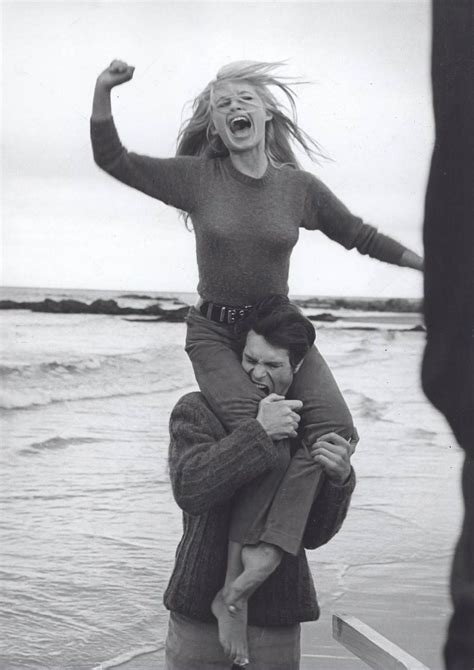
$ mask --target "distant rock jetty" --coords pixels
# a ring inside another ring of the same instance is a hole
[[[306,299],[292,299],[294,303],[304,308],[311,309],[346,309],[366,311],[411,313],[422,313],[423,309],[423,305],[422,300],[418,299],[400,298],[392,298],[386,299],[380,298],[335,298],[331,297],[319,298],[314,297]]]
[[[190,307],[175,299],[173,300],[174,308],[167,309],[156,303],[143,307],[120,306],[114,299],[98,299],[89,304],[78,300],[70,299],[55,300],[51,299],[45,299],[37,302],[23,302],[11,300],[0,300],[0,310],[29,310],[35,312],[40,312],[58,314],[95,314],[119,316],[134,316],[139,317],[130,321],[165,322],[183,322]],[[320,313],[307,315],[310,320],[329,323],[347,320],[342,315],[320,310],[337,310],[342,308],[367,312],[375,311],[379,312],[420,313],[422,309],[422,304],[420,300],[403,299],[386,299],[362,298],[358,299],[334,298],[311,298],[307,299],[295,299],[294,302],[303,308],[316,310]],[[158,300],[147,295],[129,294],[120,297],[125,299],[144,300]],[[423,330],[423,325],[414,328]]]
[[[159,304],[154,304],[143,308],[135,307],[120,307],[115,300],[107,300],[99,299],[89,304],[77,300],[69,299],[58,300],[46,299],[39,302],[20,302],[9,300],[0,301],[0,310],[29,310],[35,312],[41,312],[63,314],[91,314],[114,315],[140,315],[150,317],[155,317],[154,320],[176,322],[183,321],[189,309],[188,305],[174,309],[164,309]]]

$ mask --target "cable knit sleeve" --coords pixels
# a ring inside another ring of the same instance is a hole
[[[277,453],[273,442],[256,419],[250,419],[241,423],[228,436],[200,394],[194,393],[183,397],[171,412],[170,427],[169,468],[172,487],[176,501],[182,509],[192,515],[200,515],[214,506],[228,501],[239,488],[267,470],[275,464]]]
[[[203,160],[198,158],[185,156],[162,159],[141,155],[127,151],[120,141],[113,118],[97,121],[91,120],[90,127],[93,154],[95,163],[107,173],[125,184],[167,204],[190,213],[197,207],[198,203],[201,168]]]
[[[378,232],[376,228],[363,222],[361,218],[354,216],[340,200],[321,182],[307,172],[308,185],[304,209],[303,226],[309,230],[319,230],[333,240],[341,244],[347,249],[355,248],[361,253],[391,264],[399,265],[406,247],[389,237]]]
[[[326,477],[322,488],[313,505],[309,515],[303,539],[303,546],[308,549],[314,549],[328,542],[340,529],[346,516],[356,481],[354,471],[351,467],[351,474],[348,481],[344,485],[340,486],[334,484]]]

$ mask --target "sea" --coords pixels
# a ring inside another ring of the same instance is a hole
[[[179,396],[197,387],[184,349],[185,325],[119,315],[42,313],[15,309],[1,312],[0,350],[0,478],[1,670],[105,670],[147,652],[163,649],[167,620],[162,598],[172,567],[181,529],[181,514],[172,496],[167,469],[168,417]],[[443,417],[430,406],[420,387],[420,367],[425,340],[421,315],[330,310],[343,320],[317,323],[317,343],[332,370],[354,416],[361,438],[353,459],[357,483],[348,517],[339,534],[326,546],[308,554],[325,622],[333,611],[358,617],[434,670],[442,668],[441,651],[451,608],[448,587],[450,561],[461,523],[462,509],[459,481],[462,455]],[[158,302],[169,308],[194,303],[194,294],[149,293],[141,295],[119,291],[1,288],[0,300],[29,301],[74,299],[89,303],[99,298],[116,300],[121,306],[144,306]],[[337,656],[328,625],[322,645]]]

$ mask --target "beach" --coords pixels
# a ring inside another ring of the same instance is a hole
[[[180,537],[181,514],[172,497],[167,471],[168,417],[175,402],[185,392],[196,389],[191,366],[183,350],[185,327],[183,323],[153,322],[103,314],[52,314],[13,309],[2,313],[0,373],[2,377],[1,413],[1,565],[4,601],[1,616],[3,647],[0,657],[1,669],[88,670],[115,667],[137,670],[160,667],[168,615],[161,601]],[[365,668],[331,637],[330,617],[333,612],[350,614],[364,621],[434,670],[442,669],[441,650],[450,610],[448,583],[451,556],[461,521],[460,475],[461,454],[443,418],[428,404],[420,388],[419,373],[425,333],[411,329],[421,322],[418,314],[345,313],[344,320],[317,323],[317,344],[328,362],[353,413],[361,440],[353,459],[358,482],[344,527],[328,545],[308,554],[322,611],[321,621],[303,625],[303,668]],[[72,298],[72,291],[9,291],[2,289],[2,297],[15,299]],[[98,296],[88,291],[73,296],[89,303]],[[144,304],[137,298],[127,298],[122,304]],[[119,299],[119,293],[106,295],[100,297]],[[180,305],[190,296],[178,296]]]

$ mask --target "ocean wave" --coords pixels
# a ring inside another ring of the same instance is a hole
[[[33,363],[24,363],[17,361],[13,364],[0,364],[0,376],[8,377],[14,374],[17,378],[21,376],[30,378],[36,375],[61,374],[80,374],[85,372],[98,370],[102,368],[132,363],[151,363],[163,355],[163,351],[156,349],[144,349],[125,353],[88,355],[83,357],[67,356],[63,359],[55,359]]]
[[[148,645],[137,649],[132,650],[123,653],[110,660],[101,663],[92,670],[107,670],[116,667],[140,657],[149,654],[159,652],[163,650],[163,645],[155,646]]]
[[[23,409],[59,402],[108,398],[132,395],[144,395],[156,392],[173,391],[189,386],[191,369],[179,348],[180,357],[178,362],[176,345],[163,344],[154,348],[145,348],[120,353],[104,354],[89,354],[81,356],[61,355],[50,359],[24,363],[7,361],[3,366],[3,376],[0,393],[0,409],[6,410]]]
[[[55,389],[49,391],[39,390],[34,391],[0,392],[0,410],[12,410],[27,409],[39,406],[43,406],[59,402],[106,399],[137,395],[149,395],[155,393],[166,393],[189,387],[188,379],[181,383],[165,380],[151,385],[143,390],[143,385],[138,380],[135,384],[122,389],[116,388],[95,388],[83,389],[79,388]]]
[[[80,373],[90,370],[97,370],[105,363],[109,362],[112,358],[123,358],[123,355],[116,356],[112,355],[106,356],[90,356],[83,358],[67,358],[63,360],[54,360],[37,363],[24,363],[18,362],[9,365],[5,364],[0,365],[0,377],[7,377],[12,375],[29,377],[42,373],[67,373],[71,374]]]
[[[385,414],[390,405],[389,403],[377,400],[362,393],[351,389],[346,389],[343,393],[352,411],[356,417],[373,420],[383,420]]]
[[[81,444],[86,444],[95,443],[101,441],[97,438],[83,437],[75,437],[65,438],[58,436],[39,442],[32,443],[27,447],[18,452],[25,455],[37,454],[44,451],[57,450],[64,449],[70,446]]]

